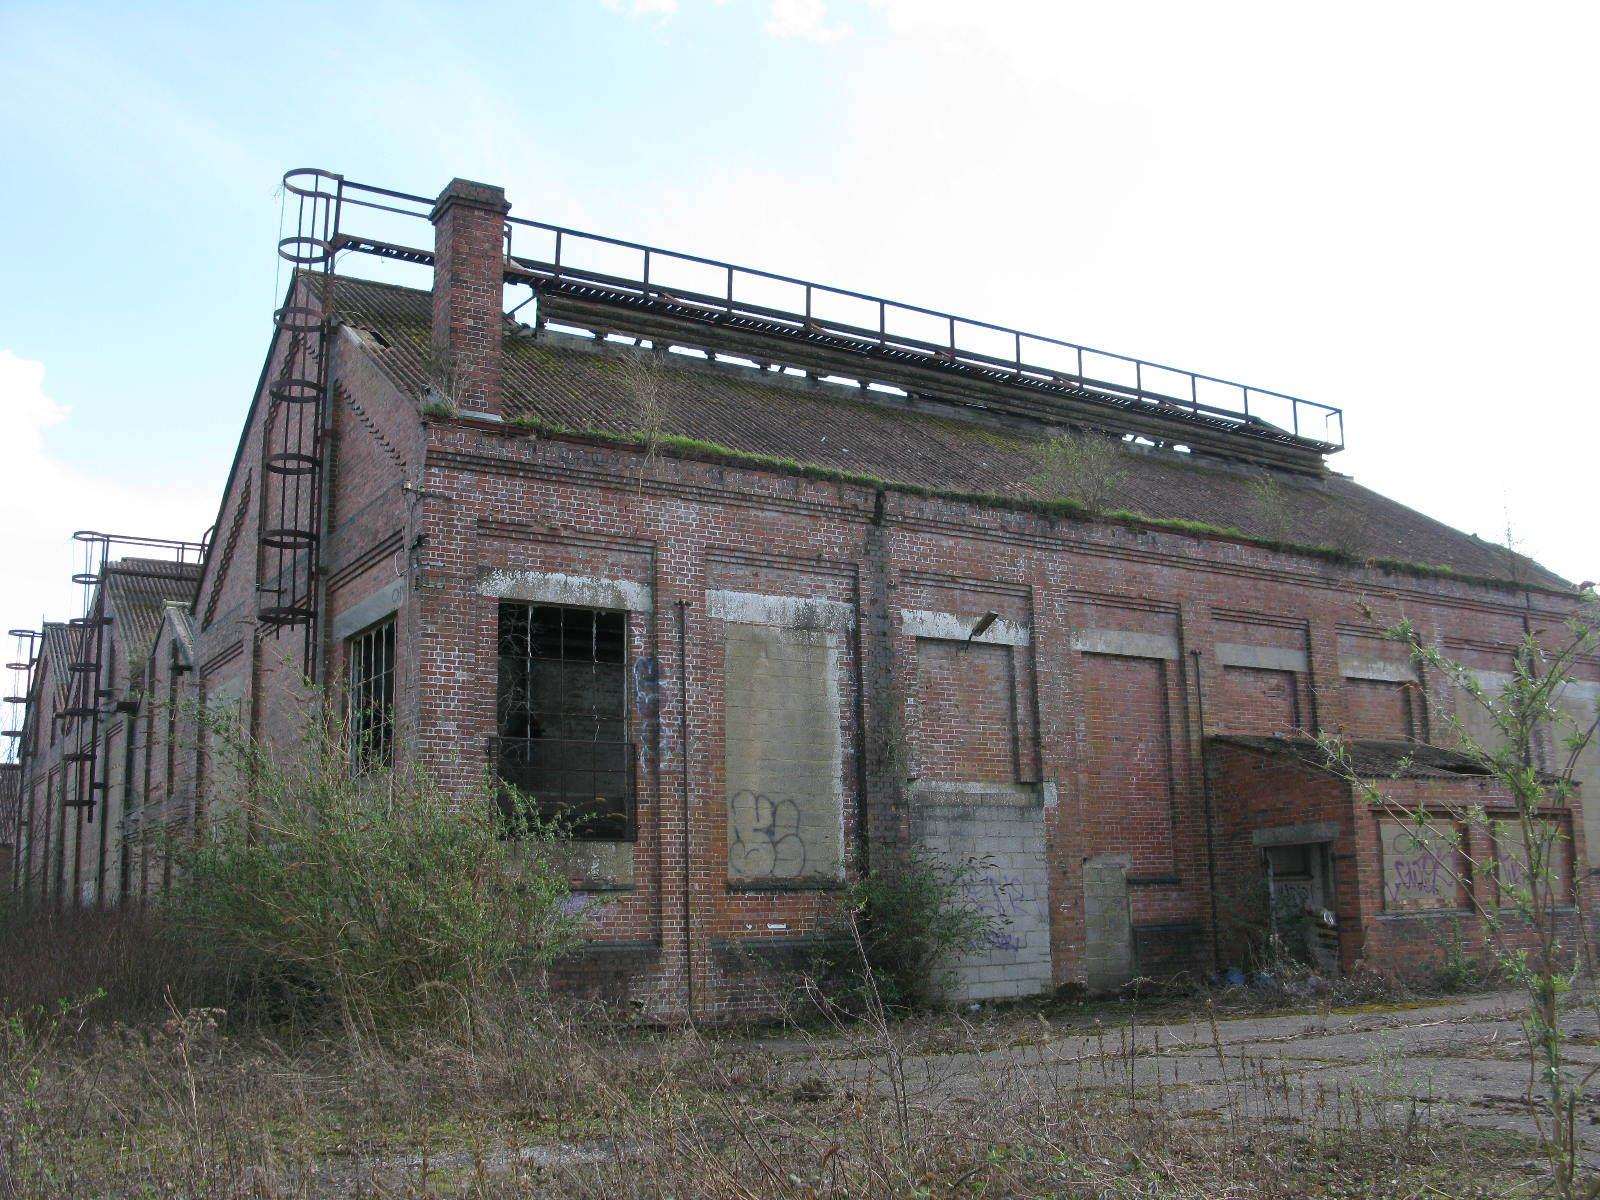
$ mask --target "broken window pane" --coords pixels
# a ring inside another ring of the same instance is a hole
[[[592,840],[630,840],[633,836],[633,747],[626,734],[626,615],[621,612],[504,601],[499,606],[499,663],[496,736],[491,749],[499,778],[527,795],[540,819],[563,821],[577,838]],[[509,812],[509,792],[501,799]]]
[[[390,619],[346,639],[346,724],[351,765],[357,772],[392,765],[393,737],[393,696],[395,633],[394,621]]]

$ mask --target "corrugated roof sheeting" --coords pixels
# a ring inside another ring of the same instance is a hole
[[[201,568],[200,564],[141,558],[124,558],[108,566],[105,577],[106,598],[113,616],[112,632],[118,643],[118,653],[132,674],[142,667],[162,622],[167,605],[172,602],[192,603]]]
[[[1489,774],[1485,768],[1463,753],[1417,742],[1367,739],[1348,739],[1341,742],[1346,764],[1356,777],[1366,779],[1457,779],[1465,777],[1483,778]],[[1311,737],[1217,735],[1213,741],[1269,756],[1287,756],[1308,769],[1326,773],[1336,773],[1323,747]]]

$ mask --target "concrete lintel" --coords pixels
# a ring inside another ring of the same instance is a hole
[[[1388,682],[1415,683],[1419,679],[1415,667],[1408,662],[1401,662],[1366,659],[1343,659],[1340,664],[1341,674],[1348,679]]]
[[[477,588],[478,595],[543,603],[649,613],[653,608],[651,590],[647,585],[629,580],[604,579],[560,573],[524,570],[489,570],[480,576]]]
[[[330,624],[330,634],[333,640],[341,641],[394,613],[401,607],[406,591],[406,579],[398,578],[388,583],[380,586],[352,605],[344,609]]]
[[[1253,847],[1261,848],[1329,842],[1336,840],[1340,832],[1340,824],[1336,821],[1309,822],[1252,831],[1251,838]]]
[[[966,805],[977,803],[1024,806],[1038,805],[1045,799],[1044,788],[1048,787],[1053,796],[1054,785],[981,781],[929,781],[916,781],[911,785],[910,790],[913,801],[920,805],[959,804]]]
[[[983,632],[973,636],[973,630],[980,618],[945,612],[917,609],[901,609],[902,628],[906,635],[919,638],[964,642],[970,640],[979,643],[1014,646],[1025,646],[1030,643],[1031,635],[1029,627],[999,617]]]
[[[1308,669],[1307,653],[1302,649],[1298,649],[1231,643],[1224,643],[1216,645],[1216,657],[1222,666],[1305,673]]]
[[[845,633],[849,631],[853,616],[852,606],[842,602],[815,598],[712,589],[706,592],[707,615],[726,622]]]
[[[1171,634],[1147,633],[1110,629],[1085,629],[1075,632],[1072,638],[1073,648],[1083,652],[1130,657],[1152,658],[1175,660],[1179,657],[1178,639]]]

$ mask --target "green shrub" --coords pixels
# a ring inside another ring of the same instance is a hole
[[[869,871],[847,887],[838,917],[826,928],[806,972],[824,1006],[855,1014],[880,1009],[898,1014],[936,1004],[950,985],[950,960],[982,946],[1003,922],[972,899],[984,864],[974,859],[951,863],[930,853],[914,850]]]
[[[445,791],[418,768],[351,771],[347,748],[337,733],[321,729],[305,739],[299,753],[285,758],[231,737],[226,739],[239,781],[238,797],[211,815],[201,837],[174,847],[176,885],[167,907],[170,920],[199,937],[207,950],[295,1009],[326,1002],[352,1033],[391,1028],[467,1010],[477,993],[547,963],[576,940],[578,918],[569,911],[565,874],[552,864],[554,831],[525,819],[512,831],[488,784],[462,798]]]

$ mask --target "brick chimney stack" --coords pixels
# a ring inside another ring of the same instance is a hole
[[[437,381],[460,411],[502,416],[501,348],[504,251],[504,219],[510,208],[502,188],[457,178],[444,189],[429,216],[436,230],[433,292],[432,347],[437,363]]]

